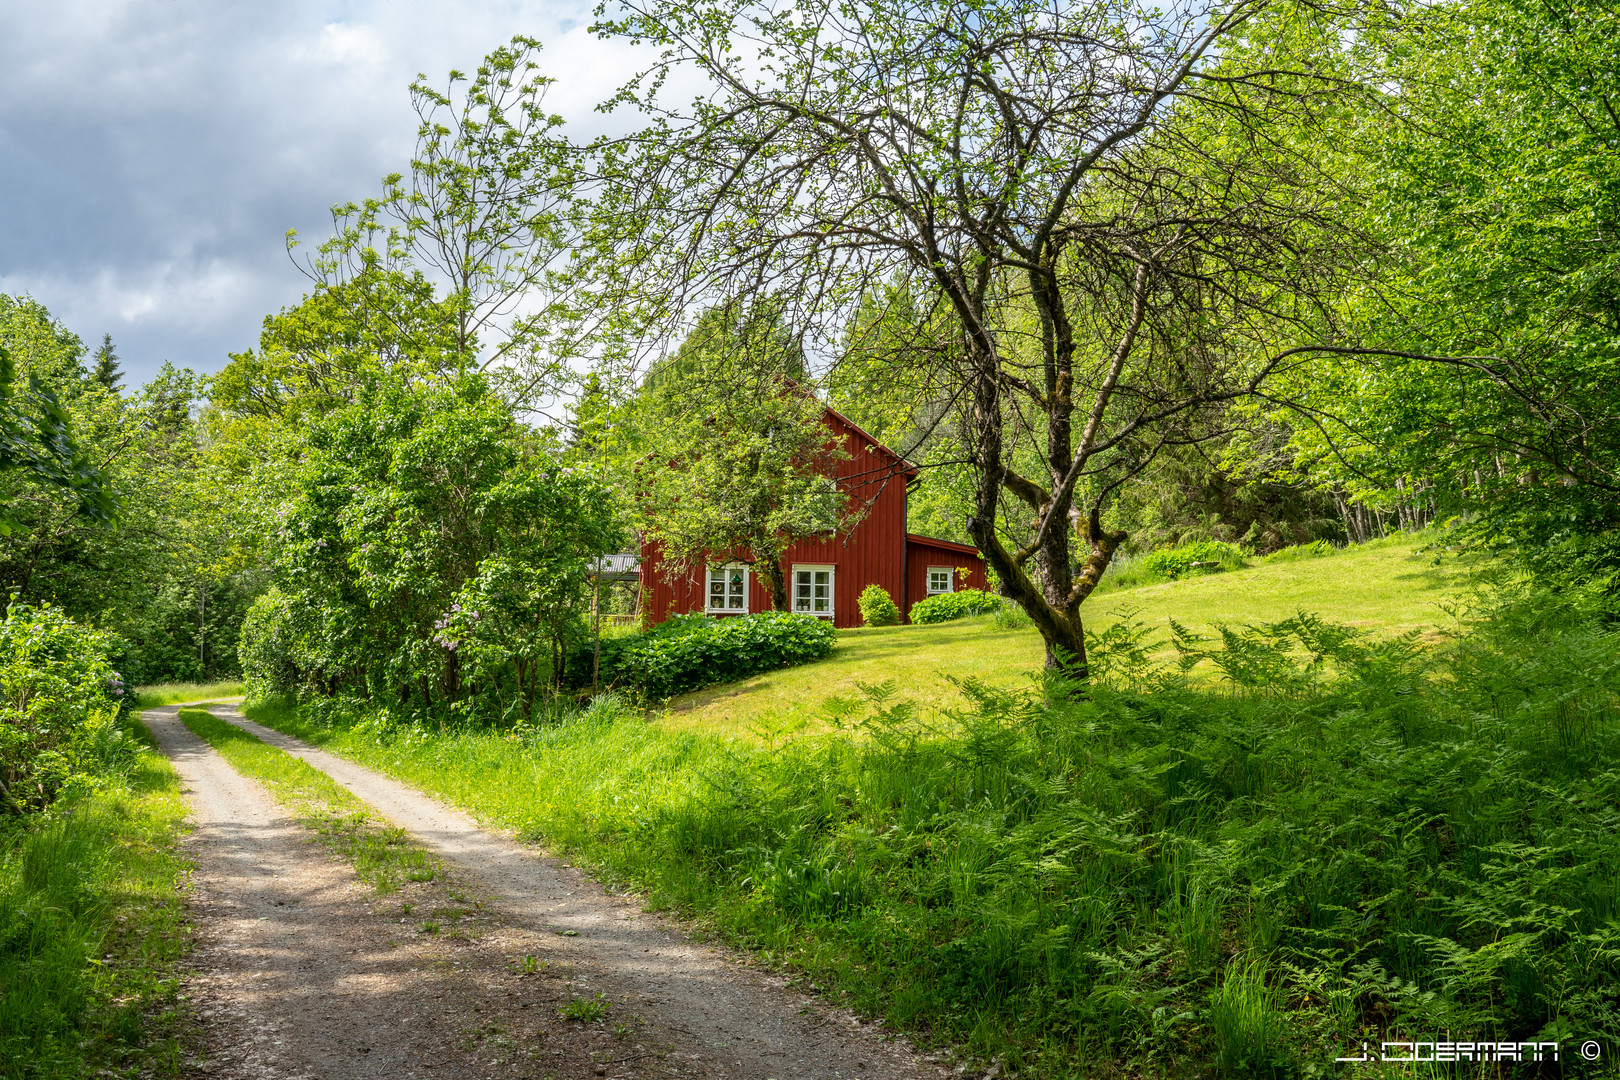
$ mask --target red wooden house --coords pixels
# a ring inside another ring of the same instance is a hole
[[[848,456],[833,467],[840,489],[871,507],[858,524],[844,534],[796,542],[789,547],[783,561],[793,610],[830,619],[837,628],[861,625],[856,599],[869,583],[882,586],[907,616],[914,603],[936,593],[987,587],[985,562],[975,547],[906,533],[907,485],[918,476],[916,468],[837,411],[827,407],[822,419],[835,437],[843,440]],[[669,582],[656,544],[643,544],[640,563],[643,618],[652,625],[678,614],[702,612],[721,617],[765,611],[769,602],[769,586],[742,562],[715,562]]]

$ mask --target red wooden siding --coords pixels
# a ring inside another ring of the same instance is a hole
[[[833,566],[834,625],[842,628],[861,625],[856,599],[868,584],[876,583],[886,589],[898,604],[903,603],[906,565],[906,482],[917,474],[914,468],[833,409],[826,409],[823,422],[843,441],[849,456],[835,466],[842,490],[871,506],[863,520],[846,535],[823,540],[801,541],[790,546],[783,561],[791,598],[794,565]],[[706,583],[702,569],[668,582],[657,545],[645,544],[642,551],[642,611],[647,624],[660,623],[672,615],[705,610]],[[768,588],[756,573],[750,575],[749,612],[767,611]]]
[[[986,563],[976,548],[908,533],[905,538],[908,564],[906,602],[904,609],[908,622],[911,606],[927,597],[927,572],[930,567],[952,567],[955,591],[968,588],[987,590]],[[956,572],[959,567],[967,570],[966,577]]]

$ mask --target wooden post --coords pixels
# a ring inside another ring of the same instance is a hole
[[[592,692],[593,698],[598,693],[599,679],[600,645],[600,563],[593,577],[593,589],[592,610],[594,627],[593,632],[593,667]]]

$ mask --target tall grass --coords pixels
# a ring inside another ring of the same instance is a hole
[[[180,887],[185,866],[174,847],[185,811],[176,776],[162,756],[148,746],[132,756],[126,774],[107,779],[98,791],[74,793],[37,819],[0,822],[0,1075],[12,1080],[133,1073],[177,1075],[181,1066],[174,966],[188,941]]]
[[[1570,600],[1539,597],[1501,607],[1446,649],[1423,652],[1410,639],[1376,642],[1308,617],[1181,642],[1187,664],[1213,664],[1226,689],[1199,689],[1176,670],[1150,670],[1127,634],[1106,683],[1078,702],[1051,691],[1006,692],[963,681],[957,709],[927,716],[886,686],[828,708],[842,734],[749,744],[662,730],[605,702],[562,725],[504,732],[398,725],[375,715],[314,721],[282,704],[260,704],[255,715],[431,790],[493,821],[595,861],[608,876],[640,883],[659,904],[680,907],[898,1025],[951,1038],[1039,1077],[1213,1071],[1234,1076],[1326,1072],[1363,1037],[1385,1033],[1574,1042],[1620,1030],[1620,638]]]
[[[210,683],[173,683],[144,686],[135,688],[134,704],[136,708],[149,708],[172,704],[240,697],[245,693],[245,684],[239,681],[225,681]]]

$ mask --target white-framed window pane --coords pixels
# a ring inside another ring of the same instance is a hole
[[[953,570],[949,568],[939,568],[931,567],[928,571],[927,591],[930,595],[953,592]]]
[[[793,611],[821,615],[833,615],[833,570],[829,568],[795,568],[793,575]]]
[[[707,611],[747,611],[747,568],[739,565],[709,567],[708,580]]]

